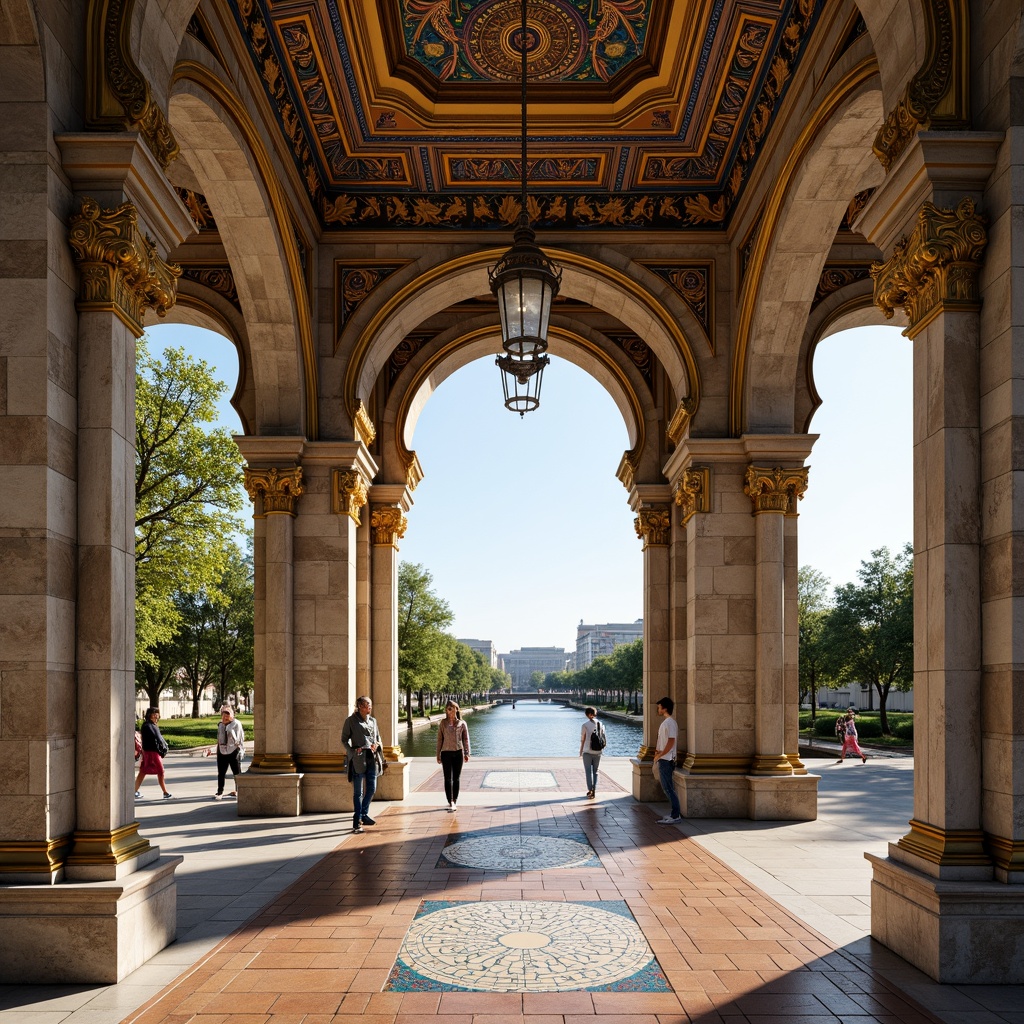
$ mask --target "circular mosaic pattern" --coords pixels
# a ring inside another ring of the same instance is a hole
[[[552,772],[548,771],[488,771],[481,784],[482,788],[515,790],[526,789],[540,789],[555,788],[557,783]]]
[[[526,38],[528,81],[561,80],[572,74],[581,63],[585,54],[585,41],[588,37],[587,26],[577,11],[557,0],[532,0],[528,8]],[[520,82],[521,72],[521,47],[522,21],[520,0],[495,0],[494,4],[478,6],[468,17],[464,31],[466,60],[478,74],[491,80]]]
[[[414,921],[403,948],[403,958],[416,972],[438,982],[479,991],[502,992],[539,992],[574,991],[613,984],[637,973],[653,960],[649,946],[634,920],[588,904],[535,901],[493,901],[461,904],[436,910]]]
[[[496,870],[528,870],[573,867],[587,862],[593,855],[592,849],[587,845],[573,840],[547,836],[492,835],[471,837],[451,844],[444,849],[444,858],[451,863],[472,868]]]

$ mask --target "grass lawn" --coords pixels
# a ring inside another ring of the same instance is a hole
[[[220,714],[197,718],[161,719],[159,723],[160,730],[170,749],[186,749],[214,744],[217,738],[217,730],[220,720]],[[237,714],[237,719],[243,726],[246,740],[253,740],[253,714]]]
[[[889,712],[887,716],[892,735],[884,736],[881,731],[880,718],[878,711],[857,712],[856,722],[861,745],[908,750],[913,748],[913,714],[904,712]],[[816,718],[812,724],[810,712],[804,709],[800,714],[800,739],[814,739],[836,741],[834,730],[839,711],[828,709],[819,709]]]

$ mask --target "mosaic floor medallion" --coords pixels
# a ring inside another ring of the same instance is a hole
[[[509,790],[557,788],[557,783],[551,771],[487,771],[481,784],[482,788]]]
[[[519,871],[577,867],[597,867],[600,862],[585,835],[558,836],[484,833],[454,836],[444,849],[437,867],[462,867],[486,870]]]
[[[623,900],[589,902],[507,901],[464,902],[424,901],[404,941],[385,989],[398,991],[560,992],[565,991],[671,991],[647,942]]]

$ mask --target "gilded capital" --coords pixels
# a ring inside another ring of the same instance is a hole
[[[335,513],[346,515],[353,519],[357,526],[361,525],[360,511],[368,502],[368,491],[366,483],[360,473],[354,470],[334,470],[332,477],[333,486],[332,505]]]
[[[671,523],[668,505],[649,505],[641,507],[634,522],[635,529],[638,537],[643,540],[643,548],[668,545],[670,540]]]
[[[404,536],[407,526],[407,520],[398,506],[386,505],[375,505],[372,510],[370,523],[373,531],[373,543],[377,546],[393,546],[397,548],[397,540]]]
[[[673,446],[677,446],[685,435],[691,419],[696,408],[696,402],[691,396],[681,400],[666,430],[667,437]]]
[[[283,513],[294,515],[296,502],[303,492],[302,482],[302,467],[258,469],[246,468],[244,472],[244,483],[251,500],[255,503],[258,495],[262,500],[262,512],[257,512],[257,518],[274,513]]]
[[[954,209],[937,207],[930,202],[923,205],[913,232],[898,243],[888,261],[872,263],[870,272],[874,280],[874,302],[889,319],[897,308],[904,307],[910,326],[905,333],[912,338],[938,313],[945,310],[977,310],[981,304],[977,280],[987,239],[984,217],[977,212],[973,200],[967,196]]]
[[[675,493],[675,504],[682,509],[681,525],[685,526],[696,512],[710,512],[710,466],[692,466],[685,471]]]
[[[354,424],[356,439],[362,442],[365,446],[369,447],[374,441],[376,437],[376,431],[371,418],[363,402],[361,400],[356,411]]]
[[[803,497],[807,487],[808,468],[761,467],[750,464],[747,469],[745,478],[744,491],[751,499],[753,504],[753,515],[769,512],[796,515],[796,502]]]
[[[146,308],[153,309],[163,317],[176,301],[178,277],[183,273],[180,266],[166,263],[158,254],[154,243],[138,228],[136,207],[128,201],[113,209],[102,209],[95,200],[84,198],[79,213],[71,215],[69,241],[80,272],[80,296],[77,304],[78,310],[102,310],[115,312],[138,337],[143,333],[143,315]]]

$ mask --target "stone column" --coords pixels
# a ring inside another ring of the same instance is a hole
[[[633,762],[633,795],[636,800],[649,801],[661,799],[660,787],[653,776],[653,760],[660,720],[656,710],[656,701],[672,692],[670,666],[671,640],[670,563],[671,521],[668,488],[664,485],[635,485],[632,503],[636,512],[635,529],[638,537],[643,540],[644,581],[643,710],[643,744]]]
[[[404,536],[407,526],[406,512],[412,504],[406,485],[377,484],[370,491],[371,513],[371,620],[370,638],[371,696],[384,747],[385,756],[389,763],[387,773],[377,781],[379,799],[405,799],[408,795],[408,762],[403,760],[398,731],[398,707],[401,696],[398,683],[398,541]]]

